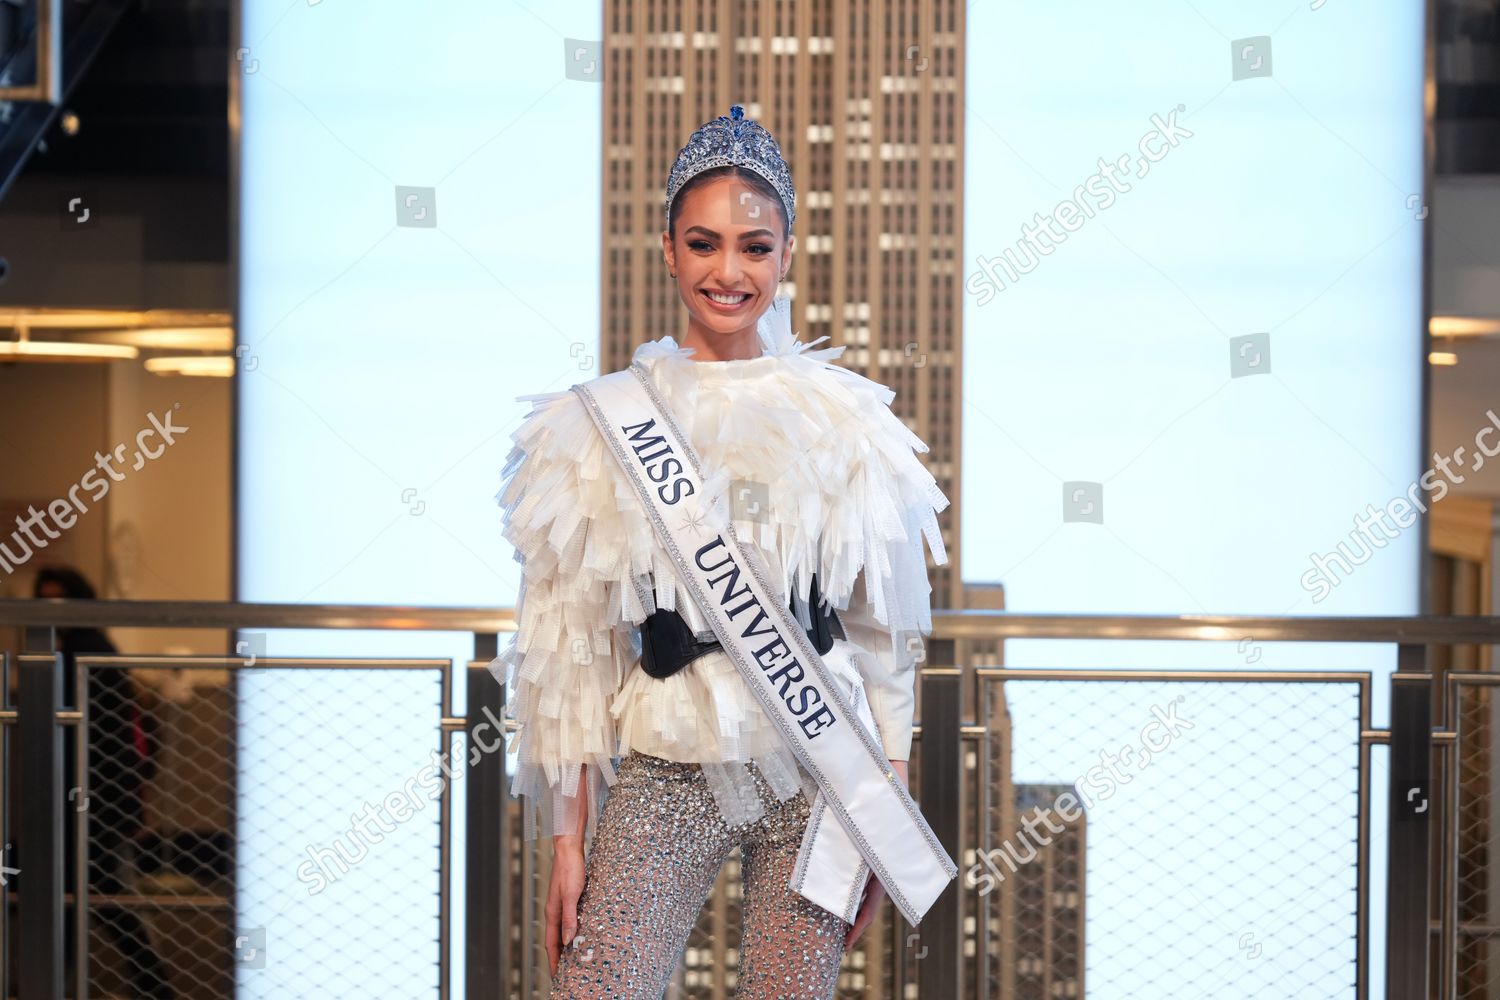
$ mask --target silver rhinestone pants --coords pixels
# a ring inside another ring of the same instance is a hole
[[[622,762],[599,819],[585,865],[585,880],[578,906],[578,941],[562,950],[551,998],[569,1000],[610,997],[661,1000],[726,857],[739,845],[743,888],[743,921],[736,997],[742,1000],[826,1000],[833,996],[849,923],[787,887],[811,808],[803,792],[780,802],[753,763],[749,768],[766,811],[760,819],[733,827],[724,822],[701,767],[632,752]]]

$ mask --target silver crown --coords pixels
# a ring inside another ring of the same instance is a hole
[[[766,179],[777,191],[786,213],[789,233],[795,218],[795,195],[789,170],[772,135],[756,121],[744,118],[742,105],[732,105],[730,116],[721,116],[698,127],[680,151],[669,174],[665,202],[668,224],[673,199],[687,181],[705,170],[732,165],[747,167]]]

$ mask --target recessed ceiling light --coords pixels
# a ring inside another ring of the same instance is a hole
[[[1500,334],[1500,318],[1453,316],[1432,316],[1429,322],[1429,333],[1435,337],[1480,337]]]
[[[228,355],[217,356],[181,356],[148,358],[144,363],[145,368],[154,374],[208,377],[232,377],[235,370],[235,358]]]
[[[233,349],[233,327],[213,325],[148,328],[131,328],[78,332],[72,335],[78,340],[95,343],[127,344],[146,349],[229,351]]]
[[[21,340],[17,341],[0,341],[0,360],[26,361],[68,361],[87,362],[132,359],[139,357],[139,350],[133,346],[123,345]]]

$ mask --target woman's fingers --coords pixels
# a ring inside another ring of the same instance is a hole
[[[571,947],[578,932],[578,905],[581,895],[584,878],[582,851],[581,847],[576,850],[555,850],[546,910],[546,944],[551,970],[554,977],[564,948]]]
[[[872,922],[886,894],[883,885],[872,871],[868,877],[864,897],[845,941],[846,949],[852,946],[868,925]],[[903,786],[909,788],[908,779],[908,760],[890,760],[892,769],[899,777]]]
[[[845,941],[845,948],[850,948],[873,920],[885,895],[884,887],[872,872],[868,878],[863,900]]]
[[[561,940],[571,945],[577,935],[578,924],[577,917],[577,905],[580,894],[579,888],[570,884],[565,891],[562,906],[562,918],[561,923],[562,933]]]

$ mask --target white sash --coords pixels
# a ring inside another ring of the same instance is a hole
[[[802,628],[769,584],[764,557],[754,546],[744,546],[732,530],[715,534],[706,525],[708,504],[697,458],[646,373],[636,365],[574,386],[636,491],[659,537],[723,647],[801,764],[819,786],[789,887],[852,923],[869,870],[873,869],[898,910],[913,927],[957,873],[957,866],[937,839],[877,743],[867,703],[852,706]]]

